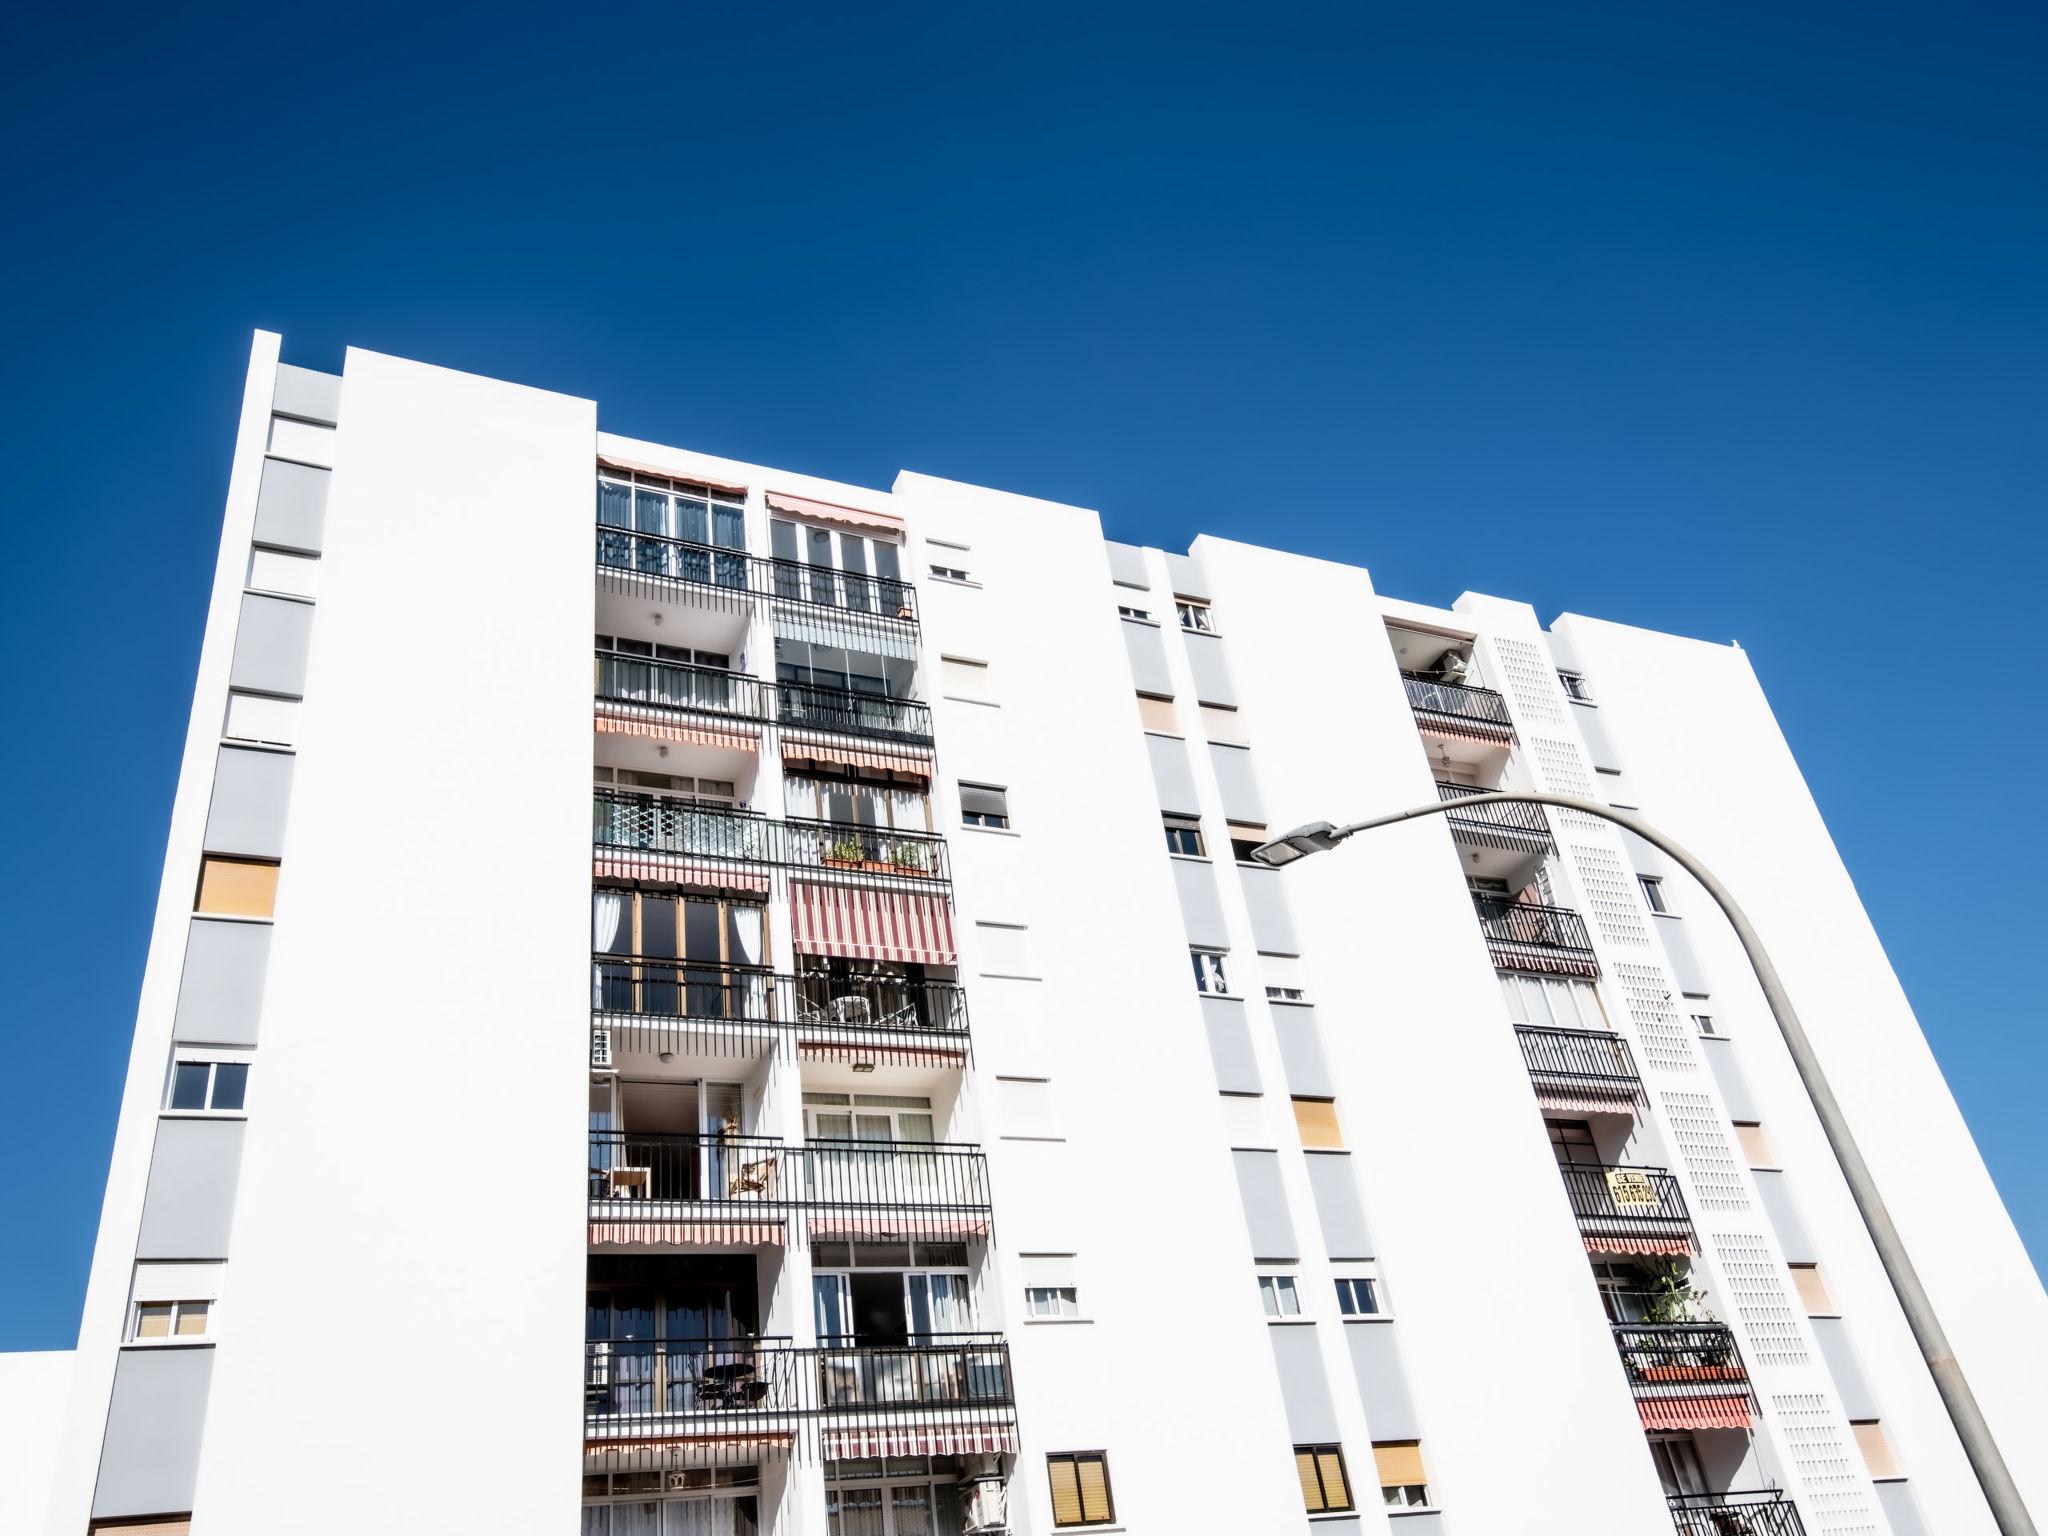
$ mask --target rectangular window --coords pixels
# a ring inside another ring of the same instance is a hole
[[[1192,599],[1177,598],[1176,607],[1181,627],[1187,631],[1207,634],[1215,632],[1213,617],[1210,607],[1206,602]]]
[[[1142,729],[1147,732],[1170,735],[1179,735],[1172,699],[1141,694],[1137,696]]]
[[[1590,702],[1590,694],[1584,675],[1575,671],[1560,669],[1557,674],[1561,686],[1568,697],[1578,702]]]
[[[200,1112],[206,1111],[239,1112],[244,1108],[249,1064],[236,1061],[177,1060],[172,1065],[165,1106],[168,1110]]]
[[[1294,1447],[1297,1472],[1307,1512],[1312,1513],[1348,1511],[1354,1508],[1341,1448],[1335,1445],[1311,1445]]]
[[[1257,1279],[1263,1310],[1267,1317],[1299,1316],[1302,1312],[1296,1276],[1281,1274],[1260,1274]]]
[[[1114,1509],[1105,1452],[1050,1453],[1047,1458],[1052,1497],[1054,1526],[1065,1527],[1107,1523],[1114,1520]]]
[[[1206,856],[1199,818],[1169,814],[1163,817],[1166,842],[1170,853],[1198,857]]]
[[[1006,788],[999,786],[967,783],[963,781],[959,785],[963,825],[1005,829],[1009,827]]]
[[[1024,1291],[1028,1316],[1044,1318],[1078,1317],[1077,1287],[1030,1286]]]
[[[1197,991],[1205,994],[1228,995],[1229,988],[1225,972],[1225,956],[1224,952],[1190,949]]]
[[[1212,742],[1236,745],[1249,745],[1249,737],[1236,708],[1205,704],[1199,706],[1204,735]]]
[[[1359,1276],[1337,1277],[1335,1284],[1340,1314],[1346,1316],[1362,1316],[1377,1315],[1380,1310],[1376,1281],[1372,1277]]]
[[[1653,913],[1668,915],[1670,910],[1665,900],[1662,877],[1645,876],[1639,875],[1638,879],[1645,901]]]
[[[134,1306],[129,1340],[136,1341],[203,1338],[207,1335],[211,1302],[207,1300],[183,1300],[179,1301],[138,1301]]]
[[[933,564],[929,566],[930,574],[937,578],[961,582],[968,582],[970,578],[967,570],[961,567]]]
[[[1334,1100],[1296,1097],[1291,1100],[1302,1145],[1307,1148],[1342,1149],[1343,1143]]]
[[[1894,1454],[1880,1422],[1873,1420],[1851,1421],[1850,1427],[1864,1459],[1869,1476],[1874,1480],[1895,1479],[1901,1476]]]
[[[1698,1035],[1712,1037],[1718,1035],[1719,1031],[1715,1020],[1712,1015],[1701,1013],[1690,1014],[1691,1021]]]
[[[203,858],[194,910],[203,914],[270,918],[273,914],[279,867],[278,862],[209,855]]]
[[[942,655],[940,664],[942,691],[946,696],[974,701],[987,701],[989,697],[989,665],[984,661]]]
[[[1146,622],[1151,622],[1151,617],[1148,610],[1130,606],[1119,605],[1118,610],[1119,617]]]
[[[1389,1507],[1425,1507],[1429,1502],[1419,1441],[1375,1442],[1372,1446],[1384,1503]]]
[[[1240,863],[1250,863],[1255,849],[1270,840],[1267,828],[1262,825],[1256,825],[1240,822],[1229,822],[1228,827],[1233,860]]]
[[[1752,1168],[1775,1168],[1779,1166],[1774,1156],[1761,1124],[1750,1122],[1734,1122],[1733,1127],[1737,1141],[1743,1151],[1747,1165]]]
[[[1789,1263],[1788,1267],[1794,1286],[1808,1316],[1836,1316],[1836,1310],[1817,1263]]]

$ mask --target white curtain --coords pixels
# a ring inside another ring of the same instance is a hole
[[[669,1501],[665,1504],[662,1536],[736,1536],[737,1522],[734,1502],[726,1498]]]
[[[626,899],[623,892],[599,890],[593,893],[593,935],[592,946],[595,953],[610,953],[621,929]],[[592,982],[592,1005],[594,1009],[603,1009],[603,966],[594,963]]]

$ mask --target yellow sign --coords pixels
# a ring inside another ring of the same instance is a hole
[[[1612,1201],[1618,1207],[1629,1208],[1656,1207],[1660,1203],[1654,1183],[1648,1175],[1639,1171],[1620,1169],[1613,1169],[1606,1172],[1606,1179]]]

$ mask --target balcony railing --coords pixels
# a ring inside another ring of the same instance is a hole
[[[1563,1165],[1560,1169],[1572,1209],[1589,1252],[1673,1257],[1697,1251],[1694,1229],[1676,1178],[1661,1168],[1594,1165]]]
[[[1748,1395],[1748,1376],[1731,1330],[1720,1322],[1665,1324],[1617,1324],[1613,1330],[1622,1360],[1637,1394],[1686,1395],[1694,1392]]]
[[[775,1139],[754,1136],[594,1130],[589,1133],[589,1190],[593,1219],[674,1220],[683,1214],[698,1215],[707,1207],[737,1206],[749,1220],[760,1217],[762,1205],[786,1203],[791,1195],[786,1146]]]
[[[1597,978],[1601,972],[1584,920],[1572,909],[1474,895],[1475,909],[1496,969]]]
[[[722,804],[602,788],[593,795],[593,840],[603,863],[633,866],[630,873],[640,878],[661,879],[665,867],[671,878],[691,872],[726,872],[721,884],[749,882],[728,877],[747,868],[813,871],[925,887],[945,885],[950,881],[946,839],[940,834],[795,818],[780,821]]]
[[[584,1412],[585,1466],[617,1470],[668,1465],[679,1453],[697,1465],[708,1459],[739,1461],[798,1454],[831,1458],[858,1454],[859,1420],[872,1416],[904,1445],[932,1454],[973,1443],[996,1448],[1014,1440],[1014,1399],[1007,1341],[997,1333],[926,1334],[888,1343],[827,1340],[817,1347],[797,1347],[788,1338],[591,1341],[587,1344]]]
[[[930,707],[924,702],[821,687],[784,681],[775,685],[777,722],[791,728],[852,735],[928,748],[933,742]]]
[[[1515,739],[1512,721],[1503,696],[1493,690],[1440,681],[1418,673],[1403,671],[1402,675],[1407,698],[1420,724],[1454,735],[1510,744]]]
[[[811,1236],[872,1241],[906,1237],[945,1241],[987,1236],[991,1222],[985,1154],[976,1146],[947,1143],[875,1143],[817,1140],[805,1143],[801,1150],[803,1173],[800,1197]]]
[[[1757,1490],[1725,1493],[1671,1496],[1668,1501],[1677,1536],[1804,1536],[1804,1529],[1796,1507],[1781,1490]]]
[[[594,694],[601,703],[637,711],[712,714],[740,720],[763,720],[763,684],[749,674],[683,664],[599,650],[595,656]]]
[[[1465,843],[1516,852],[1556,851],[1547,818],[1541,805],[1523,802],[1491,802],[1444,813],[1454,837]],[[1440,781],[1436,785],[1440,802],[1454,803],[1468,797],[1488,793],[1484,788]]]
[[[626,591],[669,593],[682,587],[717,605],[741,606],[760,598],[827,608],[849,617],[891,623],[917,622],[915,587],[906,581],[751,555],[743,550],[705,545],[600,522],[596,529],[596,561],[601,580]]]
[[[1560,1113],[1625,1113],[1635,1111],[1642,1097],[1642,1084],[1626,1041],[1608,1032],[1516,1025],[1516,1036],[1533,1086],[1544,1108]]]

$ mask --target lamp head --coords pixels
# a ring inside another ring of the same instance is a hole
[[[1300,826],[1254,849],[1251,854],[1252,860],[1269,867],[1281,868],[1311,854],[1335,848],[1342,839],[1336,827],[1328,821],[1319,821]]]

